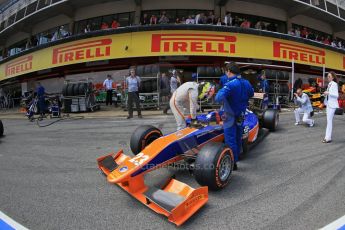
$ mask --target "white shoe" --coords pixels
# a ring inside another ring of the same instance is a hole
[[[312,123],[308,126],[313,127],[315,122],[314,121],[313,119],[312,122]]]
[[[295,122],[295,126],[298,126],[299,124],[299,122]]]

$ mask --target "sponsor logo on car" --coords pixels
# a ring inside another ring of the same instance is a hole
[[[122,167],[119,169],[119,173],[120,171],[122,173],[127,171],[128,169],[128,167],[126,166]]]

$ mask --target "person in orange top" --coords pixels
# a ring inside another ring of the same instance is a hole
[[[112,29],[116,29],[121,25],[115,20],[113,20],[111,26]]]
[[[108,24],[105,22],[103,22],[101,26],[101,28],[102,30],[107,29],[109,28]]]

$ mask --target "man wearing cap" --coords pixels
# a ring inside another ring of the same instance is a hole
[[[249,98],[253,96],[254,92],[253,88],[249,82],[241,77],[239,67],[233,62],[231,62],[226,65],[226,73],[228,80],[225,84],[223,88],[219,90],[215,98],[217,102],[223,103],[224,109],[224,113],[223,117],[224,123],[224,131],[225,143],[232,149],[234,156],[235,163],[234,166],[234,170],[237,170],[237,163],[238,159],[241,149],[242,144],[243,124],[244,116],[249,102]]]

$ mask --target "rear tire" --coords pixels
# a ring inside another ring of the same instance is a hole
[[[263,127],[269,129],[271,131],[275,131],[277,128],[279,120],[279,112],[277,110],[273,109],[269,109],[265,111],[263,115]]]
[[[149,125],[142,125],[144,126],[139,126],[133,133],[130,140],[130,147],[134,155],[135,154],[136,155],[141,152],[144,148],[155,140],[162,136],[162,132],[157,128],[153,126]]]
[[[4,129],[2,121],[0,119],[0,137],[2,137],[4,132]]]
[[[210,143],[205,145],[200,151],[197,155],[197,158],[195,162],[194,175],[196,180],[199,184],[203,186],[208,186],[212,190],[219,190],[225,187],[228,183],[231,177],[233,169],[234,163],[234,159],[233,154],[230,148],[225,146],[223,143],[220,142],[216,143]]]

